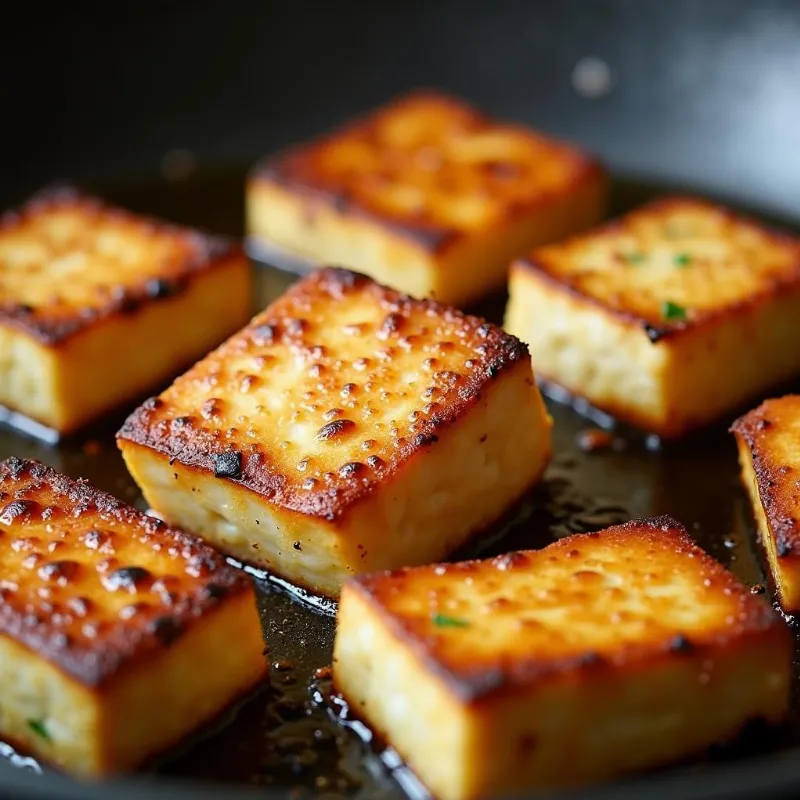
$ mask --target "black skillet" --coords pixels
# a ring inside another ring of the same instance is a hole
[[[0,34],[0,111],[0,201],[8,206],[53,178],[73,178],[132,208],[224,232],[241,233],[244,167],[261,154],[317,132],[406,88],[433,84],[464,95],[494,113],[513,117],[580,142],[607,160],[616,176],[613,209],[617,213],[667,189],[682,188],[715,197],[789,227],[800,228],[800,3],[774,0],[579,0],[470,2],[296,3],[232,2],[47,3],[33,0],[4,13]],[[279,586],[260,581],[265,632],[273,651],[272,687],[146,775],[109,786],[83,787],[7,752],[0,760],[0,796],[18,798],[224,798],[316,795],[398,798],[414,784],[403,768],[392,770],[318,702],[328,687],[313,674],[330,661],[333,619],[299,602]],[[517,523],[483,553],[540,545],[568,532],[596,529],[628,517],[670,513],[688,525],[702,545],[751,584],[766,583],[744,497],[738,486],[734,449],[722,425],[668,450],[652,451],[641,438],[619,432],[612,447],[589,455],[581,450],[581,433],[592,425],[569,408],[550,404],[556,421],[556,459],[546,482],[530,499]],[[717,748],[699,760],[610,787],[581,791],[579,797],[725,798],[794,796],[800,789],[800,708],[791,726],[779,732],[751,731],[731,747]],[[114,418],[58,448],[0,430],[0,454],[39,458],[129,500],[141,502],[112,445]],[[287,285],[292,276],[260,266],[256,306],[261,307]],[[497,320],[503,298],[493,298],[478,310]]]

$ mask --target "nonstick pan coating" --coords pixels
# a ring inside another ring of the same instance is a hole
[[[180,792],[171,781],[200,781],[203,786],[224,783],[217,796],[234,797],[249,791],[291,793],[297,797],[316,795],[403,798],[399,783],[414,791],[413,777],[401,766],[395,773],[353,733],[333,720],[324,699],[329,688],[323,669],[330,664],[334,626],[329,607],[314,608],[275,583],[263,579],[258,581],[261,613],[272,664],[271,686],[165,761],[146,777],[148,789]],[[739,485],[735,446],[722,425],[681,444],[658,450],[643,435],[618,430],[610,446],[586,453],[595,425],[565,405],[549,403],[555,422],[555,458],[543,486],[537,489],[493,540],[468,553],[492,554],[543,545],[564,534],[600,529],[631,518],[669,513],[684,523],[701,545],[750,585],[768,587],[762,560],[755,543],[746,499]],[[769,769],[754,773],[763,790],[779,776],[800,784],[800,760],[793,769],[784,762],[790,756],[800,757],[800,708],[793,724],[783,731],[749,730],[734,745],[715,749],[694,763],[643,778],[650,792],[688,772],[688,782],[680,785],[681,797],[704,797],[704,781],[736,790],[748,784],[741,778],[728,778],[728,769],[747,769],[768,758]],[[71,475],[80,477],[144,509],[143,502],[113,443],[118,417],[54,448],[5,430],[0,431],[0,455],[40,459]],[[158,206],[159,213],[216,230],[236,230],[230,210],[238,205],[244,173],[235,172],[205,176],[201,174],[178,186],[165,187],[162,182],[116,187],[99,187],[108,196],[137,210]],[[254,267],[257,287],[254,309],[262,308],[294,279],[292,275],[264,265]],[[619,213],[658,193],[657,187],[616,180],[612,212]],[[48,771],[32,784],[50,797],[69,797],[74,784]],[[474,310],[496,321],[501,319],[504,297],[489,299]],[[16,782],[21,775],[2,771],[0,779]]]

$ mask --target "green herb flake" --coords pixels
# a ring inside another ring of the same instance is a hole
[[[692,260],[691,256],[686,253],[682,253],[674,256],[674,263],[676,267],[680,268],[684,268],[690,265]]]
[[[42,720],[28,719],[28,727],[35,733],[46,741],[52,741],[51,737],[43,721]]]
[[[633,265],[639,265],[645,261],[645,255],[639,252],[630,252],[622,254],[622,257],[628,264]]]
[[[434,614],[431,618],[433,624],[439,627],[450,627],[461,628],[468,627],[470,623],[467,621],[462,619],[456,618],[441,614]]]
[[[674,321],[681,321],[687,319],[687,312],[686,308],[678,304],[668,300],[663,303],[662,308],[662,316],[665,320]]]

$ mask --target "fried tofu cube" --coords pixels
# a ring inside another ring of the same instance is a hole
[[[550,457],[550,422],[537,389],[525,346],[496,327],[429,300],[414,300],[349,271],[327,268],[301,280],[242,331],[131,416],[117,436],[126,463],[149,503],[170,521],[197,532],[225,552],[315,592],[335,597],[345,579],[354,574],[439,560],[497,521],[540,477]]]
[[[766,554],[779,602],[785,611],[792,613],[800,612],[800,495],[797,490],[800,477],[800,396],[791,395],[766,401],[752,411],[735,421],[731,429],[737,442],[743,483],[749,494],[762,545]]]
[[[539,551],[512,553],[488,560],[425,567],[356,578],[345,585],[339,605],[334,657],[334,683],[354,713],[393,746],[439,800],[458,800],[507,796],[523,790],[560,788],[614,778],[628,772],[671,763],[734,735],[754,717],[778,723],[788,711],[793,645],[788,628],[770,606],[696,546],[679,523],[664,517],[634,521],[596,533],[567,537]]]
[[[0,682],[0,738],[78,777],[98,778],[129,771],[173,745],[256,686],[265,677],[267,666],[252,581],[196,537],[170,528],[80,481],[76,482],[40,463],[12,458],[0,463]]]
[[[800,372],[800,350],[795,346],[800,334],[800,239],[773,232],[720,206],[687,197],[669,197],[643,207],[599,229],[538,250],[512,266],[505,328],[529,344],[538,375],[619,419],[670,440],[728,415],[764,390]]]
[[[327,136],[265,159],[252,171],[247,188],[247,230],[256,251],[264,243],[323,264],[333,263],[360,271],[403,292],[461,306],[505,285],[510,261],[535,246],[557,239],[599,222],[604,213],[607,181],[598,163],[575,148],[517,124],[492,119],[462,101],[436,93],[414,92]]]
[[[250,317],[250,268],[240,246],[218,238],[135,215],[64,186],[38,194],[20,210],[0,216],[0,404],[63,434],[72,432],[101,415],[152,390],[226,338]]]

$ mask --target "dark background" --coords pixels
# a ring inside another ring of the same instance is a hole
[[[800,3],[792,0],[526,0],[438,0],[301,2],[183,0],[126,2],[30,1],[3,5],[0,16],[0,202],[7,206],[55,177],[102,183],[159,174],[165,154],[176,148],[192,152],[201,170],[227,164],[241,165],[274,148],[322,130],[405,89],[421,85],[440,86],[470,98],[491,112],[519,119],[588,145],[625,174],[697,188],[789,217],[800,217]],[[592,97],[575,91],[574,66],[585,57],[600,58],[611,72],[611,90]]]

